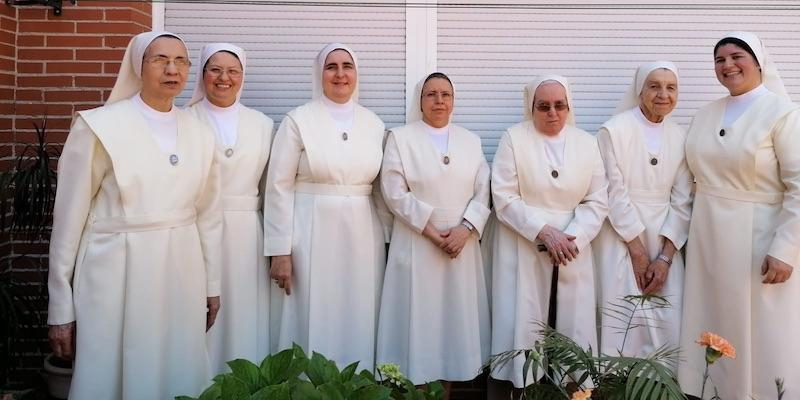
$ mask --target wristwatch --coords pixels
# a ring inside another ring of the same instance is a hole
[[[671,265],[672,263],[672,259],[664,254],[662,253],[661,253],[656,257],[660,260],[664,261],[667,265]]]
[[[474,231],[475,227],[469,221],[465,219],[463,219],[461,223],[461,225],[465,226],[470,232],[473,231]]]

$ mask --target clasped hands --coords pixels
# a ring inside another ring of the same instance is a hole
[[[467,227],[460,223],[455,226],[443,231],[440,231],[428,221],[421,234],[443,251],[448,254],[451,259],[456,259],[464,247],[468,239],[472,233]]]
[[[566,265],[570,262],[578,257],[579,251],[577,245],[573,242],[577,237],[565,233],[549,225],[545,225],[537,235],[537,239],[543,243],[547,250],[549,256],[553,265]]]

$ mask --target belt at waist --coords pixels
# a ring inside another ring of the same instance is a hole
[[[109,217],[96,219],[92,215],[92,231],[101,233],[141,232],[173,228],[185,226],[193,224],[196,220],[196,214],[194,209],[182,209],[160,214]]]
[[[670,191],[655,191],[645,190],[629,189],[628,194],[631,201],[642,203],[655,203],[660,204],[669,203],[670,199],[671,193]]]
[[[295,185],[295,192],[302,193],[337,196],[369,196],[372,191],[372,185],[337,185],[301,182],[297,182]]]
[[[432,213],[429,219],[432,222],[445,222],[456,223],[460,222],[463,216],[465,209],[463,208],[434,208]]]
[[[697,193],[705,194],[710,196],[723,198],[740,201],[756,203],[775,204],[782,203],[784,195],[782,192],[767,192],[749,191],[730,188],[709,186],[698,182],[696,187]]]
[[[222,196],[222,206],[224,211],[256,211],[260,209],[260,198],[257,196]]]

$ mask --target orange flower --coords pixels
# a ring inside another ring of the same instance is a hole
[[[724,356],[734,359],[736,358],[736,352],[734,346],[730,344],[727,340],[720,336],[710,332],[702,332],[700,339],[696,343],[710,348]]]
[[[589,400],[591,397],[592,390],[590,389],[586,389],[588,390],[583,390],[577,391],[572,394],[571,400]]]

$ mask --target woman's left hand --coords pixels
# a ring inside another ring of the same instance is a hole
[[[438,246],[449,254],[452,259],[457,258],[472,232],[467,227],[462,224],[458,224],[447,231],[444,235],[444,241]]]
[[[645,274],[646,286],[643,290],[643,294],[655,294],[660,292],[666,282],[670,267],[666,262],[658,258],[650,262]]]
[[[217,315],[220,308],[220,296],[214,297],[207,297],[207,318],[206,331],[208,331],[213,325],[216,319]]]
[[[783,283],[789,279],[793,271],[793,267],[767,254],[762,264],[761,271],[763,278],[762,283],[771,284]]]

